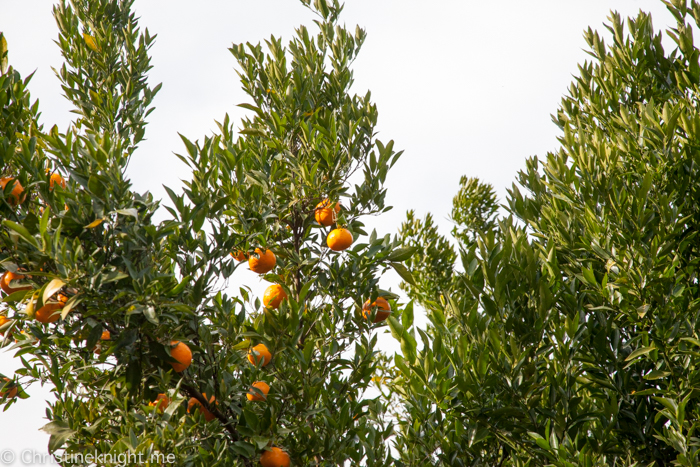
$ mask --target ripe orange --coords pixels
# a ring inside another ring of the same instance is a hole
[[[149,406],[154,407],[161,413],[168,407],[171,401],[167,395],[163,393],[159,393],[155,400],[149,403]]]
[[[172,362],[171,364],[173,368],[176,372],[182,372],[191,365],[192,359],[192,354],[190,348],[185,344],[179,341],[171,341],[171,356],[180,363],[176,363]]]
[[[245,261],[247,258],[247,254],[243,251],[238,249],[235,253],[231,251],[230,255],[236,260],[240,262]]]
[[[196,410],[200,410],[203,414],[206,421],[212,421],[217,417],[213,414],[207,409],[202,405],[200,401],[193,397],[189,399],[188,405],[187,412],[192,413]],[[215,397],[213,396],[208,400],[210,404],[215,403]],[[206,393],[202,393],[202,394],[206,400],[207,397]]]
[[[266,366],[270,363],[272,356],[270,352],[267,347],[263,344],[258,344],[252,348],[249,352],[247,357],[251,364],[255,365],[262,360],[262,367]]]
[[[61,314],[59,310],[63,309],[67,301],[67,297],[63,294],[59,294],[56,301],[50,301],[44,304],[41,308],[36,311],[35,315],[35,319],[40,322],[45,324],[54,322],[59,319]]]
[[[288,297],[282,286],[278,284],[274,284],[269,286],[266,290],[264,294],[263,300],[264,306],[274,309],[278,309],[282,301]]]
[[[111,334],[108,330],[104,330],[101,335],[100,338],[101,341],[107,341],[111,340]],[[100,353],[101,355],[102,345],[98,342],[95,346],[93,350],[94,353],[99,355]]]
[[[264,253],[258,248],[256,248],[255,253],[259,256],[250,255],[248,262],[250,270],[256,273],[260,274],[264,274],[270,271],[275,267],[276,263],[276,258],[273,252],[268,249]]]
[[[247,395],[247,399],[250,401],[265,401],[269,392],[270,386],[266,383],[261,381],[257,381],[252,384],[251,389]],[[252,388],[256,388],[260,390],[263,394],[261,394],[253,390]]]
[[[269,451],[265,451],[261,456],[260,460],[260,464],[264,467],[290,467],[290,459],[288,454],[281,449],[276,447],[272,447]]]
[[[17,385],[14,384],[9,387],[7,386],[1,391],[0,392],[0,398],[5,398],[5,397],[9,399],[16,397],[17,393],[18,393],[18,389]],[[9,383],[11,380],[6,377],[2,379],[4,379],[5,383]]]
[[[349,230],[342,228],[337,228],[330,232],[327,238],[327,244],[330,249],[334,251],[342,251],[346,249],[353,243],[353,239],[352,235]]]
[[[318,223],[324,226],[329,226],[336,222],[337,218],[337,213],[339,213],[341,208],[340,203],[335,203],[332,207],[329,199],[325,199],[318,204],[315,209],[315,218]]]
[[[51,190],[53,189],[55,184],[57,183],[62,186],[65,190],[66,184],[66,183],[61,174],[55,171],[51,174],[49,183],[50,187],[50,191]],[[47,174],[51,172],[51,169],[47,168],[46,171]]]
[[[363,317],[367,319],[371,316],[372,308],[377,307],[378,309],[373,323],[377,323],[386,320],[391,313],[391,308],[387,300],[379,296],[376,301],[370,304],[370,301],[368,300],[364,303],[362,311]]]
[[[15,206],[20,203],[25,199],[23,195],[24,189],[18,180],[12,177],[6,177],[4,178],[0,178],[0,189],[4,191],[6,186],[10,181],[14,181],[12,190],[7,199],[8,205]]]
[[[19,281],[24,280],[25,276],[20,274],[16,274],[9,271],[7,271],[0,278],[0,287],[7,295],[20,291],[25,291],[32,290],[32,286],[11,286],[11,282],[16,280]]]

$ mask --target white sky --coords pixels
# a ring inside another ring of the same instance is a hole
[[[556,149],[558,130],[550,119],[577,70],[577,64],[589,58],[582,33],[589,25],[603,33],[603,23],[612,9],[627,17],[642,9],[653,14],[657,30],[673,25],[671,16],[659,0],[517,0],[485,1],[348,0],[342,19],[352,30],[357,23],[368,32],[368,38],[355,64],[355,93],[364,94],[369,88],[379,110],[379,140],[395,139],[395,148],[406,151],[389,175],[387,202],[394,210],[365,222],[381,235],[397,232],[407,209],[415,209],[420,216],[432,211],[445,235],[451,227],[447,218],[461,175],[475,176],[494,185],[502,201],[527,157]],[[312,25],[313,15],[295,0],[211,0],[196,3],[180,0],[137,0],[135,5],[141,26],[158,35],[152,53],[151,85],[163,83],[147,128],[147,138],[128,167],[136,192],[149,190],[158,198],[166,198],[162,184],[175,188],[189,176],[186,167],[172,154],[185,152],[177,132],[194,140],[213,133],[227,111],[235,123],[244,113],[236,104],[249,101],[240,88],[233,57],[227,49],[233,43],[262,41],[272,35],[289,39],[299,24]],[[59,48],[52,42],[57,36],[50,0],[0,0],[0,31],[4,31],[10,49],[9,62],[24,75],[37,71],[29,86],[35,99],[39,97],[43,123],[47,129],[56,123],[64,131],[70,120],[70,108],[51,68],[61,66]],[[46,399],[52,397],[48,389],[34,386],[28,389],[31,396],[0,415],[0,451],[10,447],[19,455],[24,448],[45,452],[49,436],[36,430],[45,424]],[[245,282],[261,295],[265,287],[251,272],[239,271],[233,283]],[[0,350],[0,372],[11,375],[22,363]],[[396,275],[385,277],[381,286],[398,291]],[[397,348],[389,338],[379,341],[387,349]],[[43,463],[23,463],[18,459],[9,465],[47,465]]]

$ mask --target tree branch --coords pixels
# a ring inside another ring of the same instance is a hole
[[[226,429],[231,435],[233,441],[237,441],[240,439],[237,431],[234,426],[231,426],[229,419],[214,405],[210,404],[202,394],[195,388],[184,382],[181,386],[187,395],[196,399],[223,424]]]

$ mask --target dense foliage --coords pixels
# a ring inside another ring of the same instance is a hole
[[[609,17],[610,44],[590,28],[585,35],[593,60],[580,66],[579,73],[553,119],[561,130],[560,148],[543,159],[531,158],[508,194],[504,216],[495,212],[493,188],[466,178],[455,201],[453,242],[440,235],[430,217],[420,222],[412,212],[400,233],[405,242],[426,247],[409,261],[418,283],[405,285],[408,293],[426,308],[431,322],[425,331],[409,327],[394,330],[401,336],[420,334],[423,344],[419,352],[396,357],[399,373],[390,387],[403,403],[397,444],[402,465],[507,465],[518,466],[671,465],[694,466],[699,464],[697,429],[700,423],[700,291],[698,287],[700,200],[700,64],[700,51],[694,46],[692,28],[700,24],[700,3],[677,0],[667,3],[678,24],[666,32],[677,47],[667,53],[649,15],[642,13],[624,23],[617,13]],[[452,243],[458,246],[460,263],[456,264]]]
[[[363,303],[385,296],[397,314],[396,296],[380,289],[380,275],[390,267],[412,280],[402,263],[412,252],[389,238],[365,232],[361,217],[386,211],[384,180],[401,153],[375,139],[377,111],[369,96],[351,96],[352,64],[366,36],[360,27],[353,34],[337,24],[342,7],[336,2],[301,0],[317,17],[317,34],[302,26],[286,48],[278,38],[269,38],[266,50],[255,44],[232,45],[250,113],[237,130],[226,115],[218,134],[193,142],[183,136],[186,154],[179,158],[193,170],[183,190],[168,189],[170,219],[155,224],[152,219],[159,205],[150,194],[135,194],[125,173],[130,158],[142,156],[138,150],[158,87],[147,82],[153,36],[140,28],[132,10],[133,0],[61,0],[54,10],[65,65],[56,72],[79,118],[64,132],[37,128],[38,111],[18,73],[10,67],[0,75],[0,176],[9,180],[0,194],[0,270],[20,275],[1,305],[3,342],[21,356],[24,367],[3,383],[3,404],[9,405],[29,396],[20,388],[34,381],[52,382],[57,398],[47,409],[51,452],[173,454],[181,466],[252,465],[273,445],[287,451],[293,465],[391,465],[386,441],[394,430],[384,419],[385,403],[364,397],[381,358],[376,347],[374,309],[361,313]],[[260,277],[281,287],[287,296],[278,308],[265,306],[244,287],[233,296],[226,293],[227,278],[248,262],[231,258],[256,260],[268,248],[276,257],[276,267]],[[326,247],[326,236],[333,228],[346,228],[355,239],[351,247],[341,252]],[[332,227],[318,225],[316,205],[327,199],[342,206]],[[192,351],[192,365],[178,373],[172,365],[182,361],[178,340]],[[60,308],[60,319],[46,324],[36,317],[50,303]],[[271,362],[257,362],[251,348],[263,344],[271,351]],[[269,396],[250,388],[258,380],[270,385]],[[23,187],[22,197],[14,197],[15,181]],[[20,387],[17,398],[10,396],[10,387]],[[170,404],[154,404],[159,394]]]

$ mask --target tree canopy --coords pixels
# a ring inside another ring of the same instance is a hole
[[[665,2],[678,23],[666,32],[676,46],[667,52],[647,13],[625,21],[613,12],[607,26],[612,42],[590,29],[585,33],[592,61],[584,63],[552,120],[561,128],[560,147],[543,158],[531,157],[508,194],[502,214],[496,211],[493,187],[465,177],[454,201],[452,240],[440,235],[429,215],[421,221],[411,212],[400,233],[404,243],[423,247],[408,263],[418,282],[404,285],[409,295],[426,308],[431,322],[425,331],[411,327],[397,330],[404,334],[419,334],[424,345],[418,353],[395,358],[399,373],[391,388],[402,402],[398,447],[403,465],[610,465],[699,465],[697,429],[700,418],[698,246],[699,94],[700,54],[693,42],[693,29],[700,21],[700,3],[677,1]]]

